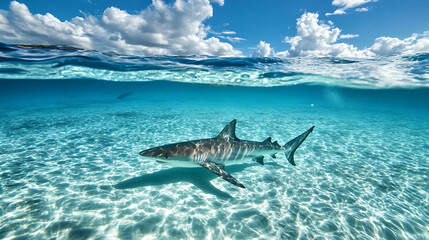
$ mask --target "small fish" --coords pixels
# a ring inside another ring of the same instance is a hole
[[[131,93],[133,92],[127,92],[120,94],[117,98],[117,100],[123,99],[133,94]]]

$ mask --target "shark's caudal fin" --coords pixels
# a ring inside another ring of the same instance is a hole
[[[294,166],[296,166],[295,162],[294,161],[294,154],[297,149],[307,137],[313,130],[315,126],[313,126],[305,132],[295,138],[284,145],[286,158],[287,158],[290,163]]]

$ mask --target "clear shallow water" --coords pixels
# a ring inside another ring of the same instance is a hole
[[[251,238],[270,239],[427,239],[429,235],[429,137],[429,88],[392,89],[340,87],[334,84],[301,84],[266,88],[260,87],[219,86],[162,81],[148,82],[142,81],[118,82],[87,79],[34,80],[9,73],[0,82],[0,238],[13,239],[143,239],[247,239]],[[138,156],[140,150],[168,143],[215,136],[230,120],[237,118],[237,137],[245,139],[262,141],[269,136],[283,144],[315,124],[315,130],[298,150],[296,156],[297,167],[292,167],[281,153],[277,159],[267,158],[264,166],[252,163],[226,167],[229,172],[245,185],[247,189],[240,189],[204,169],[169,168]],[[35,61],[29,65],[47,63]]]

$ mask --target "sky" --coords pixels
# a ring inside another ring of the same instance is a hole
[[[181,55],[247,56],[264,57],[303,57],[308,56],[331,57],[368,58],[395,55],[409,55],[429,52],[429,0],[404,1],[400,0],[300,0],[155,0],[125,1],[101,0],[26,0],[14,1],[0,0],[0,42],[16,44],[31,44],[64,45],[107,52],[145,56],[164,55]]]

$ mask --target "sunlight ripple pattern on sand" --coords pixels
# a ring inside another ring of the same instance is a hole
[[[204,105],[188,99],[140,99],[133,95],[115,102],[97,101],[91,103],[36,106],[8,109],[0,114],[1,127],[0,132],[0,238],[73,239],[95,238],[100,239],[248,239],[252,238],[271,239],[339,239],[357,235],[361,239],[426,239],[429,233],[429,161],[429,123],[427,115],[414,115],[411,119],[408,114],[392,111],[380,111],[344,109],[333,109],[329,107],[286,106],[282,112],[278,106],[257,106],[244,104],[232,111],[230,105],[216,102]],[[229,171],[248,188],[239,189],[204,169],[190,169],[170,168],[142,158],[137,153],[143,149],[167,143],[215,136],[227,122],[238,117],[237,136],[243,139],[262,140],[269,136],[283,144],[312,125],[316,125],[316,129],[298,151],[296,157],[297,167],[291,167],[280,153],[277,159],[267,158],[265,167],[252,163],[228,167]]]

